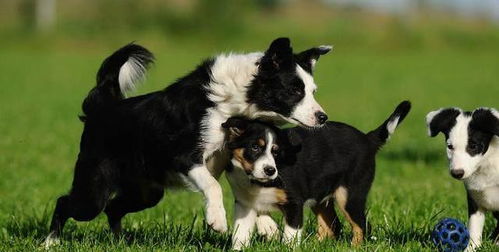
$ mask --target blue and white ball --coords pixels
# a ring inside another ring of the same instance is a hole
[[[449,218],[445,218],[438,223],[434,228],[431,235],[434,244],[438,247],[440,251],[447,252],[454,252],[463,251],[467,246],[469,242],[469,232],[465,225],[459,221],[455,219]]]

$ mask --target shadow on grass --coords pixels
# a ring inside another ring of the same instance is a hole
[[[380,156],[388,160],[394,161],[415,162],[423,162],[429,164],[440,162],[445,160],[445,155],[443,152],[435,150],[425,150],[420,148],[414,147],[404,147],[404,148],[385,150],[387,151],[381,151]]]
[[[163,222],[152,222],[143,223],[130,227],[124,226],[124,230],[118,238],[110,232],[107,228],[91,223],[84,225],[89,227],[83,227],[78,225],[73,221],[68,221],[65,227],[61,240],[64,242],[69,242],[70,247],[77,246],[84,243],[98,244],[122,247],[132,246],[171,247],[179,246],[191,249],[201,250],[212,249],[228,250],[231,246],[230,234],[220,234],[210,230],[207,225],[196,225],[197,219],[195,216],[189,225],[175,225],[164,220]],[[5,228],[4,235],[6,239],[12,238],[26,240],[30,240],[41,245],[48,233],[49,216],[45,210],[42,214],[11,216],[6,223]]]

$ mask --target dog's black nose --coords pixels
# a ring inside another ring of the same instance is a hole
[[[268,166],[264,168],[264,171],[267,176],[271,176],[275,174],[276,170],[275,168],[271,166]]]
[[[457,179],[461,179],[463,177],[465,172],[463,171],[465,170],[459,169],[452,169],[450,173],[451,173],[452,177],[456,178]]]
[[[319,112],[321,111],[315,113],[315,116],[319,124],[321,124],[321,125],[325,123],[328,119],[327,115],[323,112]]]

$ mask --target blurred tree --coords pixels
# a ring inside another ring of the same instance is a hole
[[[36,0],[35,3],[35,16],[36,26],[37,30],[44,32],[51,30],[54,26],[56,18],[56,0]]]

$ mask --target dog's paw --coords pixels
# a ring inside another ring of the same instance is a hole
[[[278,226],[277,224],[270,216],[266,215],[259,215],[257,219],[256,225],[258,234],[261,235],[265,236],[267,239],[271,239],[276,237],[278,233]]]
[[[465,252],[473,252],[477,251],[478,247],[479,246],[476,246],[471,243],[470,243],[464,251]]]
[[[227,223],[225,209],[222,207],[208,207],[206,211],[206,221],[209,226],[214,230],[221,233],[225,233],[226,232],[228,228]]]
[[[60,244],[60,239],[57,237],[52,233],[50,233],[46,238],[42,245],[43,248],[47,250],[59,244]]]
[[[297,229],[287,226],[285,226],[283,236],[283,242],[289,245],[294,246],[300,243],[301,241],[301,229]]]
[[[232,249],[236,251],[241,251],[249,245],[250,244],[245,244],[244,242],[240,241],[236,241],[238,240],[234,241],[232,245]]]

